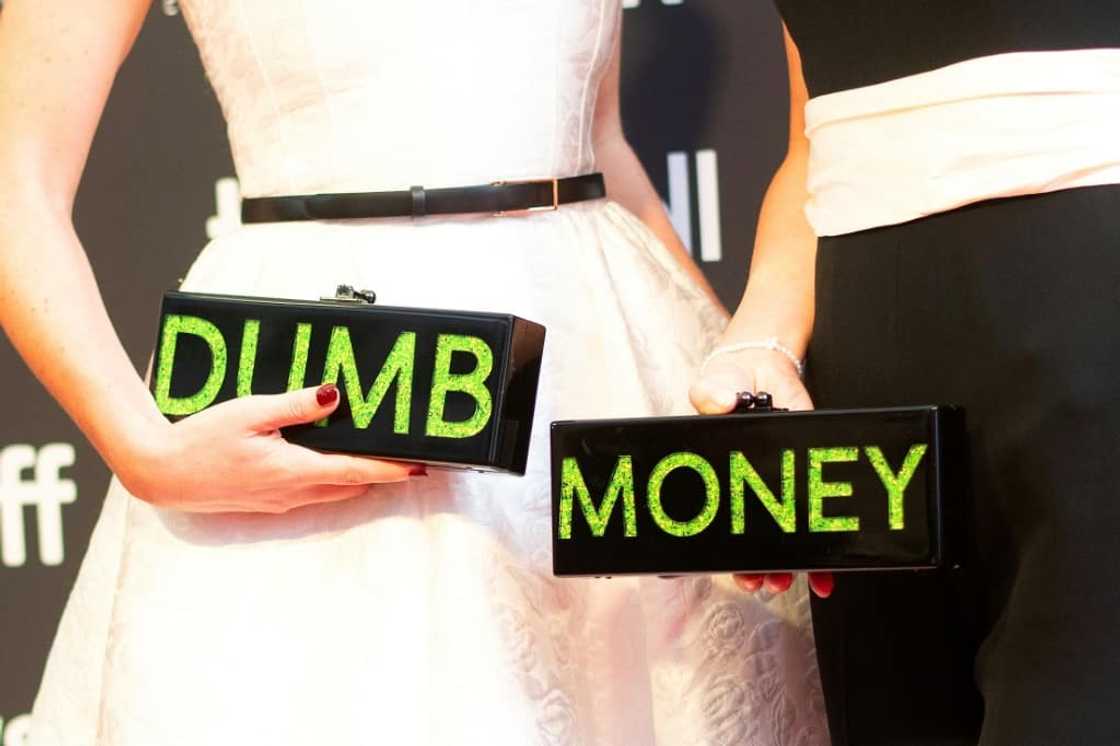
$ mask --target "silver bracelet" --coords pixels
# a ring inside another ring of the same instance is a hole
[[[793,364],[799,377],[804,376],[804,363],[790,348],[783,344],[774,336],[763,340],[752,340],[719,347],[711,351],[705,359],[701,367],[702,371],[712,359],[724,354],[747,350],[767,350],[776,352],[783,355]]]

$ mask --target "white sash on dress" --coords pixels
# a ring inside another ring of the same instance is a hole
[[[978,58],[878,84],[811,98],[806,107],[806,133],[811,142],[806,215],[818,236],[838,235],[905,222],[982,200],[1120,182],[1120,49],[1079,50],[1008,53]]]

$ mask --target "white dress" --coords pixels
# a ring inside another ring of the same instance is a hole
[[[827,742],[804,583],[782,597],[744,595],[726,577],[557,579],[551,575],[548,423],[553,419],[686,413],[689,379],[726,320],[642,223],[614,202],[600,200],[524,217],[469,216],[248,225],[209,243],[183,283],[186,290],[314,299],[343,283],[375,289],[384,304],[510,312],[545,324],[548,331],[528,472],[522,477],[438,471],[404,485],[377,487],[361,498],[281,515],[193,515],[153,508],[113,482],[54,644],[33,715],[32,746],[467,744],[741,744],[810,746]],[[575,175],[596,170],[590,131],[598,84],[619,39],[619,0],[180,0],[224,112],[243,193],[252,196],[478,184],[500,179]]]

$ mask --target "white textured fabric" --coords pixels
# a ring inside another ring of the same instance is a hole
[[[1120,49],[1077,50],[1009,53],[978,58],[875,85],[815,97],[806,104],[806,132],[811,142],[806,215],[818,236],[838,235],[908,221],[986,199],[1048,192],[1077,187],[1120,183]]]
[[[32,746],[467,744],[741,744],[810,746],[827,742],[804,582],[782,598],[739,593],[727,578],[562,580],[552,577],[547,427],[552,419],[686,413],[689,378],[726,320],[642,223],[616,204],[603,199],[517,219],[485,216],[250,225],[210,243],[193,266],[183,287],[195,291],[316,299],[341,282],[374,289],[386,304],[513,312],[549,328],[527,475],[522,478],[436,470],[407,484],[373,489],[363,498],[282,515],[197,516],[157,509],[130,496],[114,481],[54,646],[33,717]],[[620,0],[305,0],[182,0],[183,9],[224,109],[245,193],[254,195],[472,184],[504,177],[567,175],[594,170],[590,128],[598,83],[618,35]]]

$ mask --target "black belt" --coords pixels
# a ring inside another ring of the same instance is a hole
[[[382,218],[464,213],[487,213],[505,215],[557,209],[558,205],[606,197],[605,183],[600,172],[575,177],[532,181],[502,181],[485,185],[429,189],[414,186],[409,190],[360,193],[346,193],[244,198],[241,206],[242,222],[249,223],[328,219]]]

